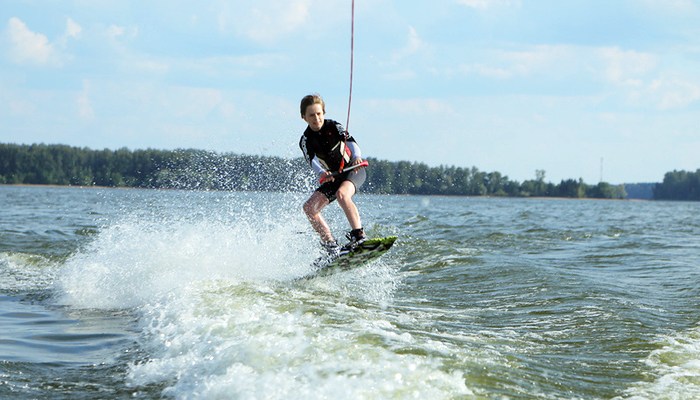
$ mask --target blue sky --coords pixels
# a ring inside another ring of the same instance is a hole
[[[514,180],[534,179],[536,170],[545,170],[547,182],[573,178],[596,184],[601,176],[610,183],[657,182],[671,169],[700,169],[700,0],[436,0],[432,1],[356,0],[353,100],[349,128],[367,156],[394,161],[421,161],[431,166],[452,165],[500,172]],[[327,117],[346,123],[349,79],[351,0],[128,1],[122,0],[2,0],[0,11],[0,143],[57,143],[96,148],[195,148],[227,152],[299,157],[298,139],[305,126],[298,113],[299,98],[308,93],[320,92],[327,101]]]

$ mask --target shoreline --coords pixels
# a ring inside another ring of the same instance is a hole
[[[93,185],[71,185],[49,184],[0,184],[0,187],[26,187],[49,188],[65,188],[88,189],[147,189],[149,188],[126,187],[103,186]]]
[[[365,193],[361,192],[357,194],[370,195],[387,195],[406,196],[429,197],[453,197],[495,199],[522,199],[545,200],[576,200],[599,201],[656,201],[653,199],[647,199],[633,198],[629,199],[597,198],[585,197],[581,198],[565,197],[529,196],[483,196],[461,195],[425,194],[393,194]],[[132,190],[176,190],[196,191],[198,190],[168,188],[154,188],[134,187],[122,186],[118,187],[112,186],[99,186],[95,185],[85,186],[50,184],[0,184],[0,187],[20,187],[53,188],[95,189]],[[207,191],[217,191],[215,190],[204,190]],[[237,190],[228,190],[232,192]]]

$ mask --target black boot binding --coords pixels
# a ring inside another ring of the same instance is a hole
[[[358,229],[354,229],[347,233],[346,238],[350,241],[343,246],[343,250],[347,251],[351,251],[366,240],[367,238],[362,227]]]

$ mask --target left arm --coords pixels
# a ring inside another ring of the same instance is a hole
[[[363,162],[360,148],[353,137],[346,130],[339,122],[333,121],[334,122],[339,135],[344,142],[346,147],[350,150],[351,154],[350,163],[353,165]]]
[[[346,142],[346,146],[350,149],[352,155],[351,160],[352,164],[357,164],[361,162],[362,162],[362,156],[361,151],[359,145],[353,140],[351,140]]]

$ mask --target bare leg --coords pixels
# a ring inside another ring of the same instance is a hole
[[[352,199],[352,198],[356,191],[355,185],[349,181],[344,181],[336,193],[338,202],[345,214],[352,229],[358,229],[362,227],[361,221],[358,209]]]
[[[335,240],[326,221],[321,214],[321,212],[329,203],[329,202],[325,195],[319,192],[314,192],[310,198],[304,203],[303,209],[313,228],[320,236],[322,241],[329,242]]]

